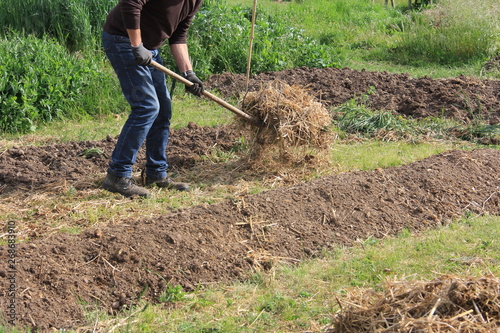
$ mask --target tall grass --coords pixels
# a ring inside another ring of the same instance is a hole
[[[79,51],[91,49],[95,49],[99,42],[99,34],[107,12],[118,2],[114,0],[1,0],[0,3],[0,25],[5,29],[35,35],[39,37],[48,36],[55,38],[60,43],[72,51]]]
[[[475,1],[471,0],[441,0],[438,6],[420,13],[413,15],[413,23],[405,33],[401,34],[400,42],[396,43],[391,53],[386,53],[387,58],[394,62],[419,66],[434,63],[441,65],[458,65],[485,60],[493,56],[499,51],[500,43],[500,3],[496,0]]]

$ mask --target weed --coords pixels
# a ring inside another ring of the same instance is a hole
[[[84,157],[87,158],[92,158],[96,156],[101,156],[106,157],[104,153],[100,148],[95,148],[96,147],[92,148],[86,149],[85,150],[78,154],[78,156]]]
[[[405,125],[402,119],[395,116],[388,111],[372,111],[363,105],[358,105],[353,99],[351,101],[339,107],[335,111],[343,115],[338,123],[339,128],[344,131],[350,133],[355,133],[372,134],[381,129],[388,130],[402,129]]]
[[[184,299],[185,294],[181,285],[177,285],[173,286],[172,285],[168,285],[166,291],[163,292],[159,298],[158,301],[162,303],[169,303],[176,302],[180,301]]]
[[[461,139],[469,141],[475,141],[476,139],[487,138],[493,138],[500,137],[500,125],[486,125],[481,123],[473,122],[463,127],[455,128],[455,134]]]
[[[248,33],[250,29],[251,13],[250,8],[239,5],[231,6],[220,0],[206,1],[193,22],[191,29],[198,32],[190,37],[190,53],[196,61],[194,65],[201,76],[205,77],[212,73],[230,72],[241,73],[246,72],[247,64]],[[313,67],[328,67],[333,66],[339,61],[329,46],[318,43],[315,39],[305,36],[304,31],[289,25],[287,20],[280,15],[276,15],[261,12],[259,7],[255,27],[255,38],[253,46],[251,69],[253,73],[271,70],[273,71],[304,66]],[[172,62],[169,66],[175,66]]]

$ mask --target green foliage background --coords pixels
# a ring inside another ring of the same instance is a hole
[[[214,73],[228,72],[239,73],[246,73],[252,13],[251,8],[240,5],[230,6],[218,0],[204,1],[204,6],[199,12],[192,26],[189,45],[195,68],[204,76]],[[304,66],[313,67],[329,67],[337,65],[339,60],[332,48],[321,44],[316,40],[305,35],[304,30],[291,26],[284,18],[258,8],[255,27],[251,68],[253,73],[265,71],[276,71],[284,69]]]
[[[441,0],[439,6],[418,15],[412,14],[413,24],[407,27],[404,33],[400,34],[400,39],[380,58],[396,63],[420,66],[431,63],[447,66],[456,66],[486,59],[498,53],[500,40],[500,3],[495,0],[485,0],[479,4],[466,0]]]
[[[115,0],[0,0],[0,19],[1,25],[9,30],[19,32],[26,35],[32,34],[38,37],[49,36],[56,39],[61,44],[67,47],[71,51],[81,51],[94,49],[99,43],[101,27],[109,10],[118,2]]]
[[[500,4],[495,0],[486,0],[479,3],[472,0],[441,0],[435,8],[425,6],[410,11],[404,6],[387,8],[380,3],[363,0],[328,0],[294,1],[281,7],[269,0],[258,5],[251,68],[253,73],[303,67],[325,67],[380,63],[385,68],[402,65],[407,67],[395,69],[409,71],[420,66],[440,66],[444,68],[476,66],[497,54],[500,37]],[[39,125],[55,119],[84,117],[95,114],[121,112],[127,108],[116,79],[102,51],[100,40],[101,27],[109,10],[116,4],[118,0],[0,0],[0,25],[4,28],[0,36],[0,76],[0,133],[32,131]],[[250,0],[205,0],[190,30],[189,46],[195,69],[202,80],[213,74],[225,72],[242,73],[246,72],[252,11]],[[168,67],[176,69],[168,53],[168,46],[162,49]]]
[[[109,98],[103,93],[99,91],[99,87],[115,85],[115,80],[96,59],[79,56],[78,54],[69,52],[66,48],[52,39],[46,37],[38,38],[31,35],[24,37],[17,35],[11,34],[0,40],[0,132],[22,132],[36,129],[36,124],[51,121],[55,119],[70,119],[78,115],[91,115],[101,113],[114,106],[119,99]]]

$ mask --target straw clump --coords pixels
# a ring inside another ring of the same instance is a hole
[[[352,295],[350,299],[340,302],[341,310],[334,318],[332,326],[326,333],[369,332],[385,332],[424,333],[445,332],[474,333],[500,332],[500,279],[493,277],[485,277],[468,279],[452,276],[445,276],[429,282],[387,282],[386,291],[382,294],[371,290]]]
[[[266,84],[259,92],[250,92],[246,95],[241,104],[242,110],[263,122],[264,127],[253,127],[254,141],[258,147],[254,147],[254,152],[261,151],[263,147],[277,146],[281,156],[288,154],[296,147],[306,147],[320,150],[327,149],[332,141],[332,134],[328,127],[331,123],[331,116],[323,105],[310,95],[306,89],[297,85],[289,85],[279,79]]]

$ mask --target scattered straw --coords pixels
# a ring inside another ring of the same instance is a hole
[[[275,256],[271,254],[271,253],[264,249],[259,249],[257,250],[250,250],[247,252],[246,259],[249,263],[253,265],[254,269],[258,271],[262,270],[269,270],[274,267],[277,262],[286,263],[296,263],[301,261],[296,258]]]
[[[263,122],[265,126],[252,128],[254,141],[252,152],[253,156],[260,156],[267,152],[278,151],[281,158],[298,157],[293,155],[302,154],[312,148],[319,150],[326,150],[334,139],[329,128],[332,119],[325,107],[312,96],[303,87],[296,85],[291,86],[278,80],[266,84],[259,92],[251,92],[246,95],[241,104],[242,110]],[[308,149],[296,150],[300,147],[305,147]]]
[[[405,281],[387,282],[384,294],[365,290],[359,293],[352,293],[347,300],[339,301],[342,310],[334,317],[333,325],[326,333],[368,332],[424,332],[428,333],[441,332],[477,333],[500,332],[500,279],[493,277],[486,277],[466,279],[454,276],[444,276],[429,282],[409,282]]]

